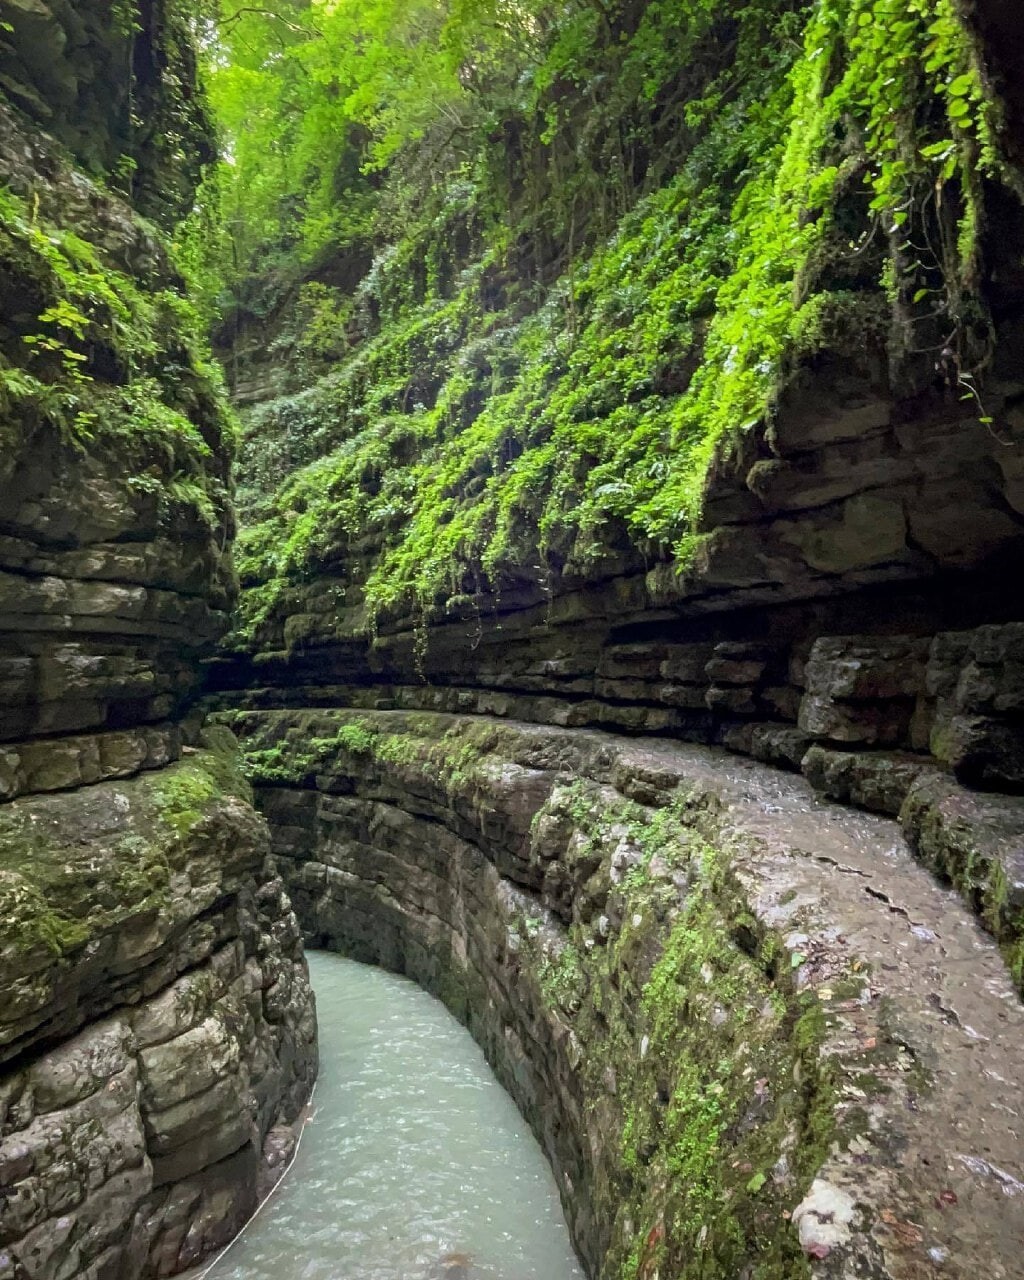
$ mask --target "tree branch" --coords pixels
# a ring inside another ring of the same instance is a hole
[[[272,9],[256,6],[242,6],[228,17],[214,22],[215,26],[223,30],[239,21],[243,15],[250,14],[259,15],[277,21],[292,32],[306,36],[322,34],[317,30],[304,27],[293,23]]]

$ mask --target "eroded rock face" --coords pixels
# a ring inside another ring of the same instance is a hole
[[[1024,1017],[1000,953],[962,904],[918,864],[894,823],[820,802],[803,780],[705,748],[456,715],[338,711],[236,714],[272,833],[275,858],[309,940],[406,973],[442,998],[467,1022],[534,1128],[555,1170],[575,1241],[592,1276],[893,1277],[1018,1275],[1024,1170],[1012,1124]],[[946,789],[917,789],[907,822],[920,856],[936,866],[942,849],[963,868],[977,863],[963,846],[983,833],[953,793],[972,795],[933,769]]]
[[[291,1125],[309,1093],[316,1067],[316,1028],[299,930],[284,888],[268,859],[268,838],[225,742],[198,753],[199,719],[191,713],[203,666],[226,628],[233,597],[230,422],[166,246],[144,214],[168,227],[191,201],[200,162],[212,154],[185,18],[172,4],[81,5],[32,1],[9,6],[0,41],[0,798],[0,957],[0,1274],[16,1280],[131,1280],[188,1269],[233,1235],[284,1162]]]
[[[902,597],[874,597],[871,607],[887,624],[881,633],[846,630],[870,616],[865,601],[833,602],[809,614],[777,610],[712,626],[652,624],[650,639],[622,639],[640,626],[615,627],[609,617],[510,618],[477,631],[450,628],[429,637],[422,681],[411,680],[412,641],[383,639],[374,647],[323,643],[266,656],[254,665],[222,671],[220,677],[251,682],[245,692],[221,692],[221,702],[269,707],[335,704],[372,710],[392,708],[481,713],[558,725],[665,734],[723,746],[820,779],[820,755],[807,755],[811,748],[876,755],[876,768],[886,769],[894,757],[917,767],[942,766],[967,785],[1018,792],[1024,784],[1024,721],[1021,709],[1021,622],[936,630],[928,616],[939,604]],[[906,791],[866,806],[896,815]],[[753,625],[759,640],[718,639]]]
[[[252,574],[248,634],[217,676],[223,689],[297,706],[323,703],[486,712],[549,723],[666,733],[750,751],[752,725],[769,724],[849,747],[930,753],[964,780],[996,789],[1020,789],[1022,721],[1015,691],[1020,603],[1012,587],[1024,566],[1024,460],[1022,283],[1008,247],[998,269],[999,315],[984,394],[996,426],[986,425],[940,388],[909,397],[848,359],[821,359],[782,390],[770,420],[731,437],[707,475],[698,547],[688,567],[640,553],[610,519],[601,531],[601,555],[586,566],[527,548],[516,563],[502,561],[482,576],[451,569],[459,592],[393,606],[371,618],[365,587],[394,530],[335,531],[290,581],[266,584]],[[1019,213],[1009,213],[993,245],[1020,244]],[[777,759],[801,759],[791,741]]]
[[[0,47],[0,89],[9,100],[68,147],[80,165],[90,173],[127,170],[135,206],[148,217],[168,222],[187,211],[202,165],[214,157],[210,124],[196,83],[194,50],[186,14],[171,0],[143,0],[129,7],[100,3],[74,3],[70,0],[13,0]]]
[[[0,410],[0,738],[5,754],[0,796],[73,785],[161,764],[181,747],[176,729],[201,679],[200,665],[224,634],[236,587],[228,544],[235,528],[230,496],[231,431],[225,407],[188,313],[183,285],[157,232],[107,186],[85,175],[73,156],[0,96],[0,346],[3,363]],[[69,6],[19,6],[4,41],[31,50],[33,23],[71,24],[75,35],[43,58],[41,76],[80,78],[116,108],[116,84],[103,91],[91,78],[83,43],[100,58],[99,29],[116,14],[77,15]],[[51,771],[40,764],[33,742],[56,735],[82,738]],[[72,90],[72,102],[54,102],[51,126],[85,108]],[[11,54],[0,50],[0,86],[9,87]],[[184,92],[181,65],[163,76]],[[108,736],[135,730],[134,742]]]
[[[294,1121],[308,1094],[316,1068],[315,1014],[297,924],[282,883],[268,859],[268,836],[226,754],[202,752],[161,772],[118,785],[103,783],[65,795],[22,799],[0,809],[0,898],[5,924],[0,946],[0,1238],[10,1275],[33,1278],[168,1275],[194,1264],[229,1239],[253,1210],[261,1180],[279,1165],[280,1125]]]
[[[698,550],[685,571],[666,558],[647,559],[610,520],[602,529],[602,555],[585,566],[527,548],[517,563],[500,562],[486,575],[452,575],[461,592],[397,605],[371,617],[365,586],[394,531],[338,529],[287,582],[260,582],[250,569],[247,633],[214,676],[223,692],[254,705],[345,705],[488,713],[547,723],[650,732],[721,744],[795,767],[814,742],[846,749],[914,752],[953,769],[960,780],[995,789],[1020,790],[1024,722],[1018,701],[1020,603],[1013,588],[1024,564],[1023,281],[999,249],[999,315],[984,394],[996,426],[986,425],[937,387],[911,398],[851,359],[828,358],[802,370],[781,393],[770,420],[729,438],[707,477]],[[993,247],[1020,244],[1019,214],[1008,210],[1002,234],[991,228]]]

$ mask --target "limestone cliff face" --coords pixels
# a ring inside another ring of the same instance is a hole
[[[8,5],[0,45],[0,981],[0,1272],[14,1280],[125,1280],[180,1272],[229,1239],[247,1217],[293,1141],[290,1131],[317,1070],[315,1019],[298,926],[281,882],[268,862],[268,837],[223,737],[200,751],[193,697],[232,608],[231,423],[160,231],[138,214],[168,223],[191,197],[196,164],[210,148],[181,20],[165,6]]]
[[[198,663],[225,630],[234,582],[228,547],[233,521],[228,494],[230,428],[209,371],[197,355],[183,317],[182,289],[157,238],[123,203],[85,177],[61,149],[0,103],[0,174],[7,192],[0,238],[3,339],[4,452],[0,467],[0,680],[4,704],[0,717],[0,795],[64,787],[163,764],[181,748],[177,722],[198,680]],[[49,735],[62,735],[53,754],[33,745]]]
[[[269,839],[221,742],[219,751],[192,753],[186,761],[124,783],[101,783],[66,794],[23,798],[0,808],[0,896],[5,924],[0,954],[0,1117],[0,1237],[9,1276],[20,1278],[162,1276],[186,1269],[229,1240],[254,1209],[258,1193],[295,1139],[286,1127],[303,1106],[317,1069],[315,1016],[299,932],[284,886],[268,863]]]
[[[250,425],[250,490],[294,448],[299,464],[340,447],[327,520],[301,487],[253,499],[244,626],[213,680],[221,708],[245,743],[267,834],[223,734],[202,735],[196,697],[234,606],[231,423],[159,231],[187,204],[209,142],[184,30],[171,5],[115,6],[20,0],[0,40],[0,915],[0,1275],[15,1280],[128,1280],[186,1269],[232,1234],[281,1160],[316,1067],[315,1029],[300,937],[409,972],[467,1020],[545,1145],[588,1271],[602,1280],[969,1277],[1018,1275],[1023,1173],[1013,1124],[1023,1031],[1018,996],[1024,976],[1024,619],[1016,586],[1024,560],[1024,287],[1014,96],[1008,86],[1002,167],[982,185],[971,297],[947,354],[897,236],[843,189],[832,208],[846,247],[824,237],[798,281],[820,304],[811,349],[794,350],[768,413],[732,425],[710,462],[690,558],[641,542],[615,517],[541,542],[539,505],[502,508],[515,535],[486,566],[459,545],[441,566],[451,591],[381,595],[380,574],[412,511],[378,499],[393,477],[406,494],[431,480],[416,433],[457,371],[456,453],[494,386],[519,387],[529,369],[508,335],[524,316],[515,280],[444,258],[437,280],[471,282],[391,341],[383,329],[296,404],[260,406]],[[489,479],[552,441],[528,436],[532,418],[474,454],[441,496],[445,513],[470,511]],[[671,344],[643,374],[659,406],[684,393],[705,330],[699,313],[685,352]],[[968,5],[1005,85],[1004,7]],[[772,59],[743,85],[749,107],[763,83],[780,92],[792,64]],[[540,244],[538,285],[557,303],[557,246]],[[962,304],[957,290],[928,262],[923,293]],[[936,230],[933,194],[916,211],[917,229]],[[264,569],[295,532],[301,555]],[[886,293],[887,270],[904,263],[908,280]],[[582,434],[601,397],[570,421]],[[271,385],[257,360],[248,391]],[[545,393],[568,367],[545,369]]]
[[[589,572],[570,565],[550,573],[537,558],[509,568],[499,588],[370,619],[365,590],[383,552],[378,538],[332,535],[303,580],[287,584],[236,652],[216,669],[222,704],[273,707],[330,706],[471,713],[551,725],[651,734],[721,746],[803,774],[821,794],[901,819],[915,849],[973,904],[1005,948],[1018,982],[1022,971],[1024,867],[1018,795],[1024,787],[1024,623],[1016,584],[1024,571],[1024,355],[1019,264],[1019,221],[1008,222],[998,338],[984,393],[997,427],[965,414],[962,403],[933,390],[903,400],[850,357],[811,363],[786,387],[770,420],[743,432],[709,471],[704,504],[705,537],[690,569],[647,561],[625,543]],[[947,812],[937,835],[924,814]]]
[[[996,946],[914,858],[894,823],[820,802],[803,780],[701,747],[437,713],[326,711],[239,713],[230,718],[247,743],[261,807],[271,823],[275,861],[311,942],[404,972],[444,999],[471,1029],[530,1122],[553,1165],[576,1245],[595,1279],[873,1277],[877,1280],[1020,1274],[1016,1241],[1021,1223],[1019,1146],[1005,1119],[1014,1102],[1024,1017]],[[949,792],[946,809],[929,817],[934,838],[965,815]]]
[[[426,281],[407,278],[411,240],[388,244],[371,267],[351,252],[319,270],[345,280],[346,321],[335,336],[345,355],[317,381],[301,387],[243,343],[239,398],[263,401],[248,412],[242,478],[249,505],[242,547],[242,626],[219,678],[224,689],[262,689],[265,700],[483,712],[551,723],[669,734],[726,746],[823,779],[820,752],[876,752],[880,771],[938,765],[966,783],[1018,792],[1024,784],[1021,606],[1012,588],[1024,569],[1024,183],[1006,5],[956,4],[972,69],[992,108],[994,168],[972,153],[956,178],[921,171],[901,209],[882,212],[863,189],[884,163],[844,86],[862,54],[854,31],[882,29],[896,11],[840,3],[820,32],[821,6],[794,4],[790,19],[812,42],[765,68],[740,62],[727,78],[737,103],[678,146],[664,137],[657,176],[638,180],[635,210],[614,227],[609,246],[579,250],[578,279],[531,278],[532,294],[468,213],[438,213]],[[729,350],[708,347],[722,307],[745,292],[749,263],[789,284],[774,301],[797,318],[774,368],[771,393],[722,427],[695,482],[701,498],[672,483],[717,404],[690,422],[696,387],[732,392],[723,370],[771,320],[763,297],[735,325]],[[750,224],[742,211],[764,194],[745,185],[768,143],[755,129],[769,87],[792,114],[778,122],[797,139],[837,97],[845,105],[810,164],[822,169],[816,197],[777,186]],[[903,119],[918,154],[933,131],[964,132],[942,116],[953,71],[930,86],[936,47],[923,10],[914,9],[885,118]],[[800,226],[820,225],[812,250],[758,257],[762,226],[780,227],[796,203]],[[802,124],[785,78],[828,48],[819,103]],[[703,279],[706,219],[731,231],[712,256],[728,287]],[[685,538],[671,547],[649,530],[683,525],[687,502],[698,513]],[[279,324],[279,350],[306,350],[293,313]],[[751,8],[723,6],[723,31],[742,39]],[[727,137],[753,132],[761,144],[738,165]],[[547,232],[514,206],[525,247]],[[722,193],[714,214],[692,201],[692,185]],[[897,785],[872,803],[895,814],[906,792]],[[978,217],[955,238],[975,183]],[[693,290],[692,276],[721,293],[721,309]],[[544,170],[542,147],[523,168]]]
[[[196,61],[187,14],[171,0],[143,0],[130,6],[102,0],[12,0],[0,43],[0,86],[6,99],[65,146],[79,165],[90,174],[113,176],[117,186],[131,196],[133,206],[145,216],[168,227],[190,207],[201,167],[215,156],[210,123],[196,79]]]

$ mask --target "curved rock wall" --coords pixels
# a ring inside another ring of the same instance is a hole
[[[677,266],[700,273],[702,224],[663,222],[643,179],[637,209],[610,240],[625,247],[613,270],[569,233],[557,261],[578,260],[562,287],[572,306],[546,337],[538,365],[513,340],[530,311],[562,317],[557,290],[527,300],[500,237],[484,244],[481,284],[471,270],[474,249],[438,214],[439,241],[402,240],[370,266],[339,250],[335,260],[352,324],[338,327],[339,358],[311,382],[301,361],[268,393],[266,343],[248,334],[244,372],[248,446],[241,470],[251,524],[239,549],[244,583],[237,656],[219,670],[220,685],[268,705],[392,705],[672,735],[721,744],[797,769],[810,746],[902,753],[955,770],[960,781],[1017,792],[1024,787],[1020,600],[1007,588],[1024,566],[1024,220],[1011,7],[999,0],[964,0],[947,12],[829,9],[833,29],[918,32],[895,60],[909,81],[865,78],[854,99],[892,86],[880,113],[925,156],[938,105],[925,84],[941,62],[935,32],[972,26],[970,66],[990,95],[998,175],[973,155],[963,168],[983,211],[957,242],[978,255],[960,289],[913,286],[909,280],[962,216],[962,197],[938,173],[889,216],[862,189],[887,162],[873,153],[877,123],[855,124],[859,100],[826,129],[829,180],[815,196],[799,195],[802,226],[829,207],[827,234],[795,272],[791,294],[815,341],[789,349],[764,403],[741,411],[719,387],[736,418],[705,449],[690,491],[670,482],[715,412],[710,402],[692,423],[684,411],[704,355],[692,345],[703,305],[675,292]],[[761,153],[730,169],[732,149],[718,138],[694,184],[729,194],[711,221],[741,245],[745,182]],[[822,92],[831,103],[854,51],[814,39],[804,49],[805,68],[823,58]],[[739,361],[740,334],[771,330],[758,300],[736,321],[736,344],[711,359],[713,375]],[[647,521],[665,502],[673,519],[692,506],[693,524],[672,551]],[[268,324],[300,349],[308,320],[286,296]],[[656,149],[667,174],[702,152],[682,132]],[[408,283],[418,253],[447,265],[433,284]],[[722,6],[716,41],[753,12]],[[511,197],[510,221],[527,241],[536,228]],[[727,97],[746,83],[742,54],[729,69]],[[784,218],[781,187],[766,201],[765,224]],[[644,305],[654,295],[678,318],[661,325]],[[564,94],[583,115],[582,140],[602,114]],[[782,251],[757,271],[789,279]],[[736,134],[759,110],[743,105],[728,121]],[[796,4],[794,30],[822,10]],[[960,340],[984,345],[970,370]],[[905,125],[895,127],[906,93],[915,103]],[[543,173],[549,155],[540,147],[529,159]],[[385,219],[381,239],[402,234]]]
[[[374,547],[354,548],[287,593],[258,630],[252,652],[214,665],[214,680],[224,699],[265,706],[333,705],[475,712],[554,724],[672,735],[736,750],[822,780],[820,751],[859,754],[858,770],[910,778],[917,768],[939,764],[970,785],[1017,792],[1024,786],[1024,635],[1018,598],[1005,585],[1019,577],[1024,555],[1024,420],[1020,414],[1020,344],[1014,329],[1003,350],[1007,376],[988,391],[1001,405],[998,434],[953,412],[907,411],[825,373],[790,391],[770,429],[751,432],[711,476],[705,511],[707,537],[694,568],[680,578],[668,564],[649,567],[631,552],[589,577],[536,573],[425,620],[388,618],[369,636],[362,585],[373,565]],[[889,786],[870,806],[895,815],[906,788]]]
[[[999,953],[961,904],[917,865],[894,824],[817,801],[804,781],[703,748],[467,717],[323,710],[234,714],[272,831],[275,858],[309,940],[409,974],[465,1019],[533,1126],[553,1165],[577,1245],[593,1277],[881,1277],[1018,1276],[1024,1173],[1012,1123],[1024,1018]]]
[[[147,0],[132,14],[56,1],[19,6],[0,43],[0,499],[0,1231],[0,1277],[19,1280],[131,1280],[185,1269],[232,1235],[282,1162],[316,1067],[315,1026],[297,916],[309,939],[410,973],[466,1019],[535,1128],[556,1171],[575,1239],[593,1277],[776,1280],[781,1276],[928,1278],[1018,1275],[1024,1182],[1013,1118],[1024,1024],[1014,988],[1024,973],[1023,799],[1024,773],[1024,623],[1010,582],[1024,559],[1021,347],[1020,211],[1008,192],[989,192],[985,287],[994,339],[979,422],[930,374],[912,397],[857,353],[816,357],[788,385],[768,420],[738,434],[710,470],[697,556],[687,573],[645,559],[613,525],[586,573],[572,558],[504,565],[492,588],[368,626],[364,586],[380,545],[341,537],[275,595],[246,652],[219,667],[221,692],[258,706],[344,704],[356,710],[239,714],[274,848],[219,738],[201,755],[194,699],[233,607],[231,427],[166,246],[136,211],[168,224],[189,201],[209,140],[181,12]],[[806,783],[698,746],[612,739],[586,725],[723,744],[803,772],[819,791],[901,819],[857,815],[816,799]],[[940,889],[920,861],[956,886],[963,900]]]

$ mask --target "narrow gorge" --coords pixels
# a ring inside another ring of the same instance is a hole
[[[315,1113],[318,1023],[304,948],[325,950],[409,977],[465,1024],[535,1137],[553,1174],[572,1245],[589,1280],[1024,1280],[1024,100],[1024,40],[1012,0],[451,0],[191,6],[176,0],[2,0],[0,21],[0,1280],[147,1280],[207,1268],[279,1182]],[[458,1252],[400,1280],[496,1277],[498,1263]],[[361,1247],[337,1259],[337,1280],[374,1280],[356,1269]]]

